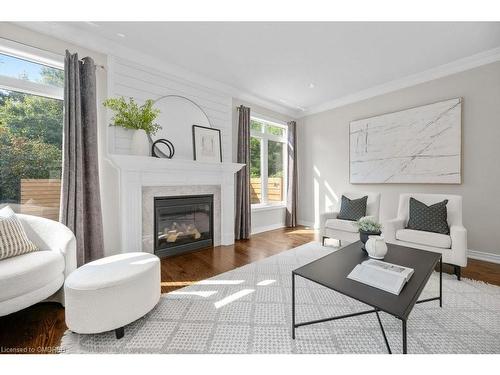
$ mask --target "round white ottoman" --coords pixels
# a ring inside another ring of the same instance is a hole
[[[82,334],[91,334],[115,330],[117,339],[123,337],[124,331],[124,326],[143,316],[153,308],[159,300],[161,292],[160,260],[157,256],[142,252],[135,252],[116,255],[104,258],[88,263],[72,272],[66,280],[64,285],[65,301],[65,316],[66,324],[71,331]]]

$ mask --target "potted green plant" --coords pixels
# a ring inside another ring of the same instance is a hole
[[[138,105],[133,98],[129,98],[128,102],[124,97],[106,99],[103,103],[104,106],[114,111],[113,122],[110,126],[116,126],[133,131],[131,146],[131,150],[133,154],[138,155],[148,156],[150,152],[150,148],[148,136],[156,133],[162,127],[154,122],[160,113],[158,109],[153,108],[154,101],[150,99],[146,100],[143,105]]]
[[[359,229],[360,237],[362,244],[362,250],[366,250],[365,245],[368,240],[370,235],[380,235],[381,233],[382,225],[373,218],[368,216],[360,218],[357,222],[357,225]]]

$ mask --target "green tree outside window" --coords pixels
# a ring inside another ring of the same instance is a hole
[[[62,159],[63,102],[59,100],[11,91],[0,90],[0,202],[20,202],[20,179],[25,178],[43,179],[50,178],[60,178]],[[64,71],[42,67],[40,73],[42,82],[60,87],[64,86]]]

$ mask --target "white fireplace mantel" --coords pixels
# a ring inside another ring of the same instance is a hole
[[[205,162],[189,160],[181,160],[131,155],[119,155],[111,155],[111,159],[118,168],[123,171],[148,171],[152,172],[181,171],[196,171],[200,173],[226,173],[233,174],[240,170],[245,165],[243,164],[222,162],[218,163]]]
[[[185,160],[168,159],[129,155],[110,155],[110,160],[119,171],[120,216],[121,246],[123,252],[142,251],[142,188],[150,186],[172,186],[215,185],[220,186],[221,196],[221,245],[231,245],[234,241],[234,174],[242,168],[245,164],[229,163],[213,163]]]

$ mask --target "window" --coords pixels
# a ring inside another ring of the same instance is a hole
[[[0,206],[8,204],[17,212],[46,217],[55,220],[59,219],[60,185],[62,158],[63,95],[64,73],[62,66],[62,57],[56,56],[50,60],[44,57],[49,53],[41,51],[39,60],[33,48],[0,39]]]
[[[251,202],[254,208],[272,205],[280,205],[284,204],[285,198],[286,174],[286,164],[287,160],[286,155],[287,129],[286,125],[275,122],[262,119],[258,117],[251,117],[250,160],[250,185]]]

